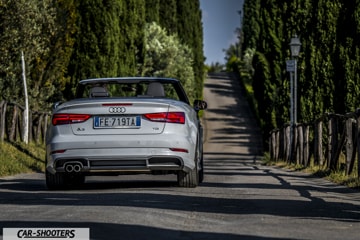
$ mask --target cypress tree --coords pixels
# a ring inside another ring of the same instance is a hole
[[[337,94],[334,94],[335,111],[340,113],[354,111],[357,109],[360,103],[359,96],[360,98],[359,76],[358,69],[360,69],[359,44],[359,32],[360,34],[359,26],[360,22],[358,18],[360,11],[360,4],[353,1],[343,1],[341,12],[338,24],[347,27],[339,27],[337,30],[337,40],[336,57],[334,59],[334,65],[336,66],[334,79],[336,79],[335,86]]]
[[[117,37],[120,35],[118,17],[121,5],[121,1],[114,1],[104,2],[101,0],[87,0],[83,1],[79,1],[77,7],[77,22],[78,30],[76,34],[76,41],[74,45],[73,53],[71,59],[68,69],[68,73],[71,79],[70,83],[67,86],[65,93],[67,97],[72,97],[74,93],[74,88],[79,80],[89,78],[115,76],[117,72],[118,64],[119,52],[117,48],[120,39]]]
[[[110,77],[135,75],[137,71],[137,62],[141,61],[143,53],[143,28],[145,21],[145,4],[144,0],[130,0],[126,1],[118,0],[113,1],[91,0],[79,1],[77,8],[78,16],[77,24],[78,28],[74,49],[69,66],[69,76],[71,76],[71,81],[67,88],[67,96],[71,97],[74,92],[74,87],[79,80],[88,78],[101,77]]]
[[[146,22],[149,23],[154,22],[159,23],[160,2],[160,0],[146,0],[145,3],[146,4],[145,7],[146,10],[145,15],[146,15],[145,18]]]
[[[123,5],[120,17],[120,35],[121,39],[120,44],[120,62],[118,74],[120,76],[128,76],[137,75],[138,69],[137,70],[138,63],[143,63],[144,49],[144,27],[146,22],[145,19],[145,0],[128,0],[126,1],[121,1]]]
[[[168,32],[169,34],[173,34],[177,33],[177,12],[176,14],[177,6],[177,0],[158,0],[160,1],[159,18],[159,22],[161,27],[165,28]]]
[[[204,72],[203,68],[204,64],[203,43],[203,35],[201,17],[200,4],[198,0],[183,0],[177,2],[177,31],[178,35],[182,42],[191,47],[193,54],[193,68],[195,76],[195,81],[194,86],[196,90],[196,96],[200,99],[202,96],[203,82],[204,76]]]
[[[242,30],[244,35],[243,37],[242,52],[245,52],[247,48],[248,49],[255,49],[260,32],[259,20],[260,14],[260,1],[262,0],[254,0],[250,1],[244,1],[243,10],[243,21]]]

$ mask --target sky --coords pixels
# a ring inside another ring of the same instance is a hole
[[[206,58],[206,64],[211,65],[209,64],[218,62],[224,65],[225,61],[224,59],[225,55],[223,49],[228,49],[230,45],[235,43],[237,40],[236,30],[240,25],[240,16],[238,11],[242,11],[242,7],[244,0],[200,0],[200,5],[202,12],[203,31],[204,45],[204,54]]]

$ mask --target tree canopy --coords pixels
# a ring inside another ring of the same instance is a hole
[[[51,100],[57,93],[58,89],[62,89],[66,80],[64,76],[67,66],[73,42],[71,35],[75,30],[74,19],[74,7],[73,3],[65,0],[54,2],[53,0],[35,1],[18,0],[20,1],[4,0],[0,4],[0,30],[2,33],[0,36],[0,47],[1,51],[0,60],[0,89],[2,98],[9,101],[23,103],[23,97],[24,93],[21,87],[21,64],[20,60],[21,52],[24,52],[26,63],[27,77],[29,81],[28,85],[31,90],[29,93],[31,108],[35,110],[43,109],[48,107]],[[62,18],[66,15],[66,19]]]

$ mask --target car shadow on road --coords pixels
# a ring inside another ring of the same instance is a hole
[[[161,183],[129,182],[115,183],[103,182],[95,184],[91,183],[85,184],[83,188],[70,190],[56,191],[46,191],[43,180],[16,179],[12,181],[1,182],[0,205],[39,206],[51,206],[61,208],[65,206],[93,207],[98,206],[113,208],[119,206],[195,212],[202,213],[212,213],[230,215],[248,215],[256,214],[313,219],[324,219],[360,223],[360,206],[354,204],[338,201],[329,201],[325,202],[320,198],[311,196],[311,191],[319,192],[323,191],[342,194],[347,190],[329,187],[303,186],[291,186],[304,198],[300,200],[288,199],[269,199],[258,196],[258,198],[228,198],[203,196],[202,192],[207,192],[205,188],[227,189],[231,191],[235,189],[287,189],[289,183],[276,173],[276,177],[282,181],[281,185],[265,183],[229,183],[205,182],[195,189],[173,187],[171,182]],[[304,181],[310,177],[303,176]],[[189,191],[193,195],[186,195]],[[267,172],[263,174],[273,174]],[[109,190],[111,186],[114,190]],[[151,187],[151,192],[147,191]],[[259,174],[258,170],[255,174]]]

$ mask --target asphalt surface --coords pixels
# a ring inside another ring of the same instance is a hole
[[[350,189],[304,173],[289,171],[262,165],[261,136],[238,82],[224,73],[210,76],[205,83],[204,97],[210,108],[204,113],[203,120],[205,131],[204,157],[205,161],[205,181],[197,188],[180,188],[176,186],[176,176],[146,176],[146,175],[93,178],[88,179],[83,188],[64,191],[46,191],[43,173],[24,174],[0,178],[0,234],[4,227],[27,228],[90,228],[90,239],[254,239],[360,239],[360,192]]]

